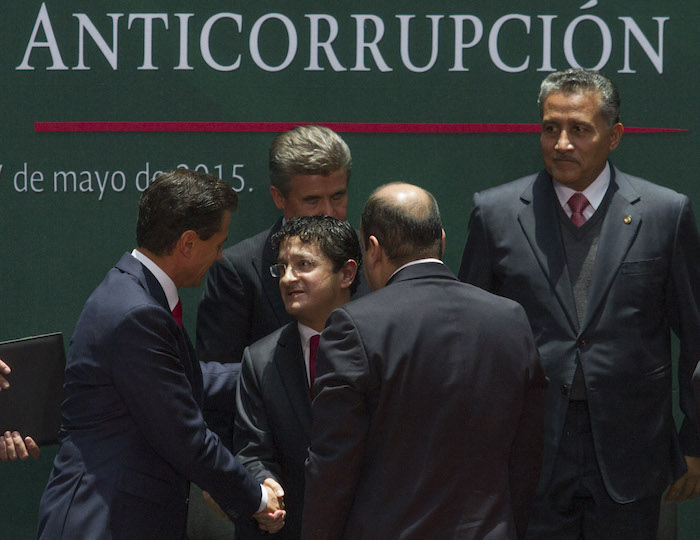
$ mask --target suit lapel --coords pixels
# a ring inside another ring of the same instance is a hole
[[[311,434],[311,403],[309,387],[297,323],[293,322],[286,325],[280,335],[274,355],[274,363],[280,375],[281,380],[296,417],[300,422],[304,433]]]
[[[639,195],[634,189],[622,173],[611,167],[612,174],[610,188],[614,191],[602,225],[601,234],[592,276],[592,280],[587,309],[581,328],[581,333],[590,322],[616,276],[620,265],[627,254],[637,234],[643,218],[641,207],[635,206],[639,199]]]
[[[520,196],[525,205],[518,217],[521,227],[540,266],[564,311],[571,327],[575,329],[579,327],[572,287],[566,262],[566,258],[560,230],[560,226],[554,191],[551,178],[544,170],[529,187]]]
[[[264,244],[261,258],[254,257],[252,262],[261,282],[263,292],[268,301],[271,305],[276,319],[277,325],[281,326],[289,321],[281,296],[279,288],[279,280],[271,275],[269,269],[271,265],[277,263],[277,254],[273,249],[270,240],[271,236],[281,228],[282,221],[280,219],[269,231]]]
[[[179,358],[186,376],[190,383],[195,400],[201,407],[203,394],[203,380],[200,366],[196,360],[194,349],[184,327],[180,329],[177,338],[179,353]],[[136,277],[144,288],[156,302],[168,312],[170,310],[164,290],[153,274],[140,262],[130,254],[126,253],[115,266],[121,270],[125,271]]]

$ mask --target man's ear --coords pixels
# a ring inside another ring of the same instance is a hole
[[[197,241],[199,240],[199,236],[195,231],[191,230],[186,230],[181,236],[176,244],[175,249],[179,255],[187,259],[191,258]]]
[[[278,188],[274,186],[270,186],[269,190],[275,205],[278,209],[284,211],[286,203],[286,198],[282,192]]]
[[[620,142],[622,136],[624,132],[624,126],[620,123],[616,123],[611,129],[611,138],[609,147],[609,151],[615,150],[618,146]]]
[[[352,259],[348,259],[339,271],[341,275],[341,280],[340,284],[341,288],[349,288],[352,284],[354,280],[357,273],[358,267],[357,262]]]
[[[382,250],[377,238],[373,235],[368,236],[367,244],[365,247],[365,256],[371,253],[373,258],[381,257]]]

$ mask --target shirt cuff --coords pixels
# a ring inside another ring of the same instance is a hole
[[[262,485],[260,485],[261,493],[261,500],[260,505],[257,511],[258,513],[262,511],[266,508],[268,501],[268,495],[266,491]]]

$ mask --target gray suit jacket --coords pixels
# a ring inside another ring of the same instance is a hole
[[[586,313],[579,327],[559,224],[556,199],[551,178],[545,171],[475,195],[469,233],[459,275],[460,279],[519,302],[527,312],[550,384],[547,392],[545,450],[541,489],[549,483],[568,405],[568,393],[579,357],[585,380],[597,458],[608,493],[621,504],[658,494],[686,469],[682,455],[700,455],[700,443],[696,411],[697,396],[691,391],[690,378],[700,355],[700,240],[688,197],[613,169],[610,188],[613,192],[602,227]],[[672,417],[670,329],[682,340],[679,364],[680,405],[685,417],[679,436]]]
[[[241,369],[236,400],[236,416],[234,434],[234,449],[240,462],[244,464],[261,484],[268,476],[275,479],[284,487],[287,516],[285,527],[274,537],[280,539],[298,539],[301,533],[301,517],[304,489],[304,464],[307,457],[311,428],[311,400],[297,323],[292,322],[245,349]],[[237,536],[243,539],[254,538],[260,535],[252,519],[247,523],[237,523]]]
[[[302,539],[365,539],[410,538],[511,539],[524,532],[539,473],[542,446],[544,378],[526,315],[519,305],[460,282],[443,264],[426,262],[401,269],[384,288],[333,311],[319,343],[311,444],[307,465]]]

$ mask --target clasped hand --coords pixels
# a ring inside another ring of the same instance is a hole
[[[253,515],[258,522],[260,529],[273,533],[277,532],[285,525],[286,512],[284,509],[284,491],[278,482],[271,478],[267,478],[263,484],[263,489],[267,490],[268,499],[266,508],[262,511]]]

